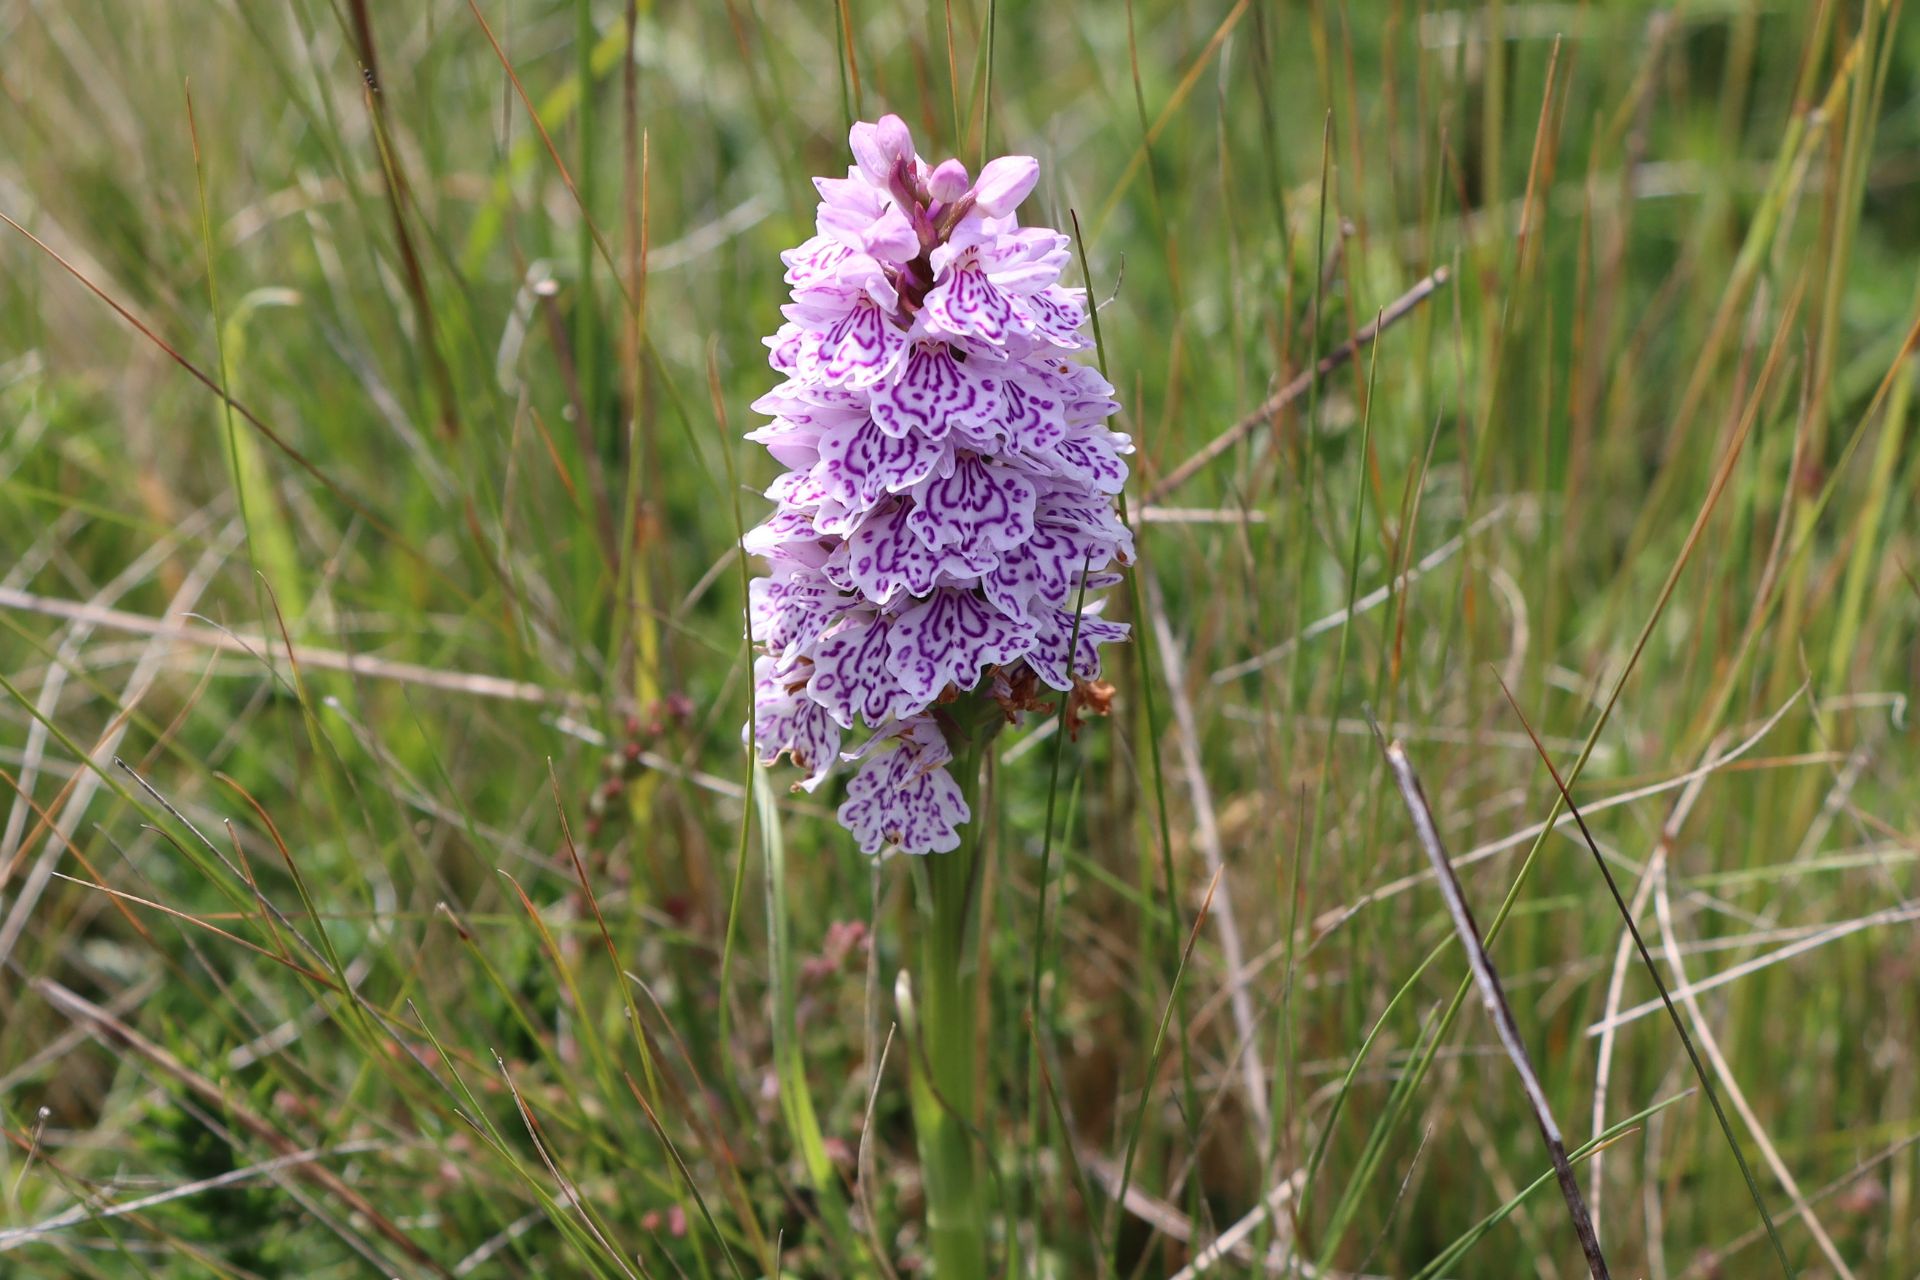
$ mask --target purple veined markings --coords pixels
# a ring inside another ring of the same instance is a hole
[[[1081,350],[1090,345],[1090,340],[1080,331],[1088,318],[1082,290],[1053,287],[1017,300],[1016,309],[1021,312],[1033,334],[1064,350]]]
[[[816,235],[795,248],[784,252],[781,257],[787,268],[784,278],[789,285],[805,287],[837,280],[838,267],[854,252],[851,246],[823,235]]]
[[[1017,453],[1042,456],[1064,438],[1067,428],[1062,395],[1038,375],[1006,378],[1003,392],[1004,410],[999,424],[1004,434],[1004,443]]]
[[[815,446],[818,459],[816,470],[827,495],[848,506],[872,507],[888,495],[905,491],[933,474],[950,474],[954,463],[951,446],[915,432],[897,436],[886,433],[872,417],[821,432]]]
[[[1015,211],[1039,180],[1038,162],[1019,155],[990,160],[973,180],[957,161],[934,166],[915,154],[905,123],[892,116],[850,131],[855,167],[818,180],[817,234],[782,256],[791,297],[767,348],[781,382],[752,405],[772,421],[749,434],[786,472],[765,490],[776,510],[742,539],[768,570],[749,585],[748,626],[756,650],[754,754],[764,764],[791,757],[810,788],[822,785],[845,734],[866,740],[839,759],[859,762],[837,815],[865,852],[937,853],[957,847],[969,804],[950,772],[956,719],[942,707],[955,697],[997,701],[1017,720],[1042,681],[1100,708],[1108,695],[1079,684],[1098,679],[1100,648],[1128,634],[1089,603],[1075,644],[1071,606],[1114,583],[1133,556],[1132,534],[1114,512],[1132,443],[1105,425],[1119,409],[1111,384],[1073,354],[1088,348],[1086,292],[1061,283],[1071,244],[1055,230],[1020,227]]]
[[[799,506],[816,506],[827,498],[826,490],[811,466],[805,470],[797,470],[784,473],[766,490],[764,496],[776,502]]]
[[[854,589],[868,599],[885,606],[901,592],[922,597],[931,591],[943,558],[908,530],[911,503],[898,497],[873,510],[847,540],[848,578]]]
[[[965,690],[974,687],[985,667],[1006,664],[1024,655],[1033,638],[1033,624],[1005,616],[971,590],[944,586],[899,616],[888,642],[896,679],[911,699],[930,703],[950,684]]]
[[[750,406],[756,414],[785,419],[797,425],[823,426],[850,416],[866,416],[866,396],[860,391],[814,383],[800,383],[795,376],[754,400]]]
[[[804,508],[782,508],[758,526],[746,533],[742,544],[750,554],[766,555],[789,543],[809,540],[817,536],[812,511]]]
[[[797,692],[789,677],[778,671],[772,658],[762,657],[755,662],[755,713],[753,725],[756,755],[763,764],[773,765],[784,752],[796,766],[809,771],[809,777],[798,786],[812,792],[827,778],[838,756],[842,730],[823,707]]]
[[[905,688],[894,674],[891,643],[895,620],[881,616],[854,616],[835,626],[818,641],[813,657],[813,673],[806,690],[809,697],[824,707],[843,728],[853,729],[856,716],[875,728],[918,711],[926,702]]]
[[[817,366],[829,382],[857,386],[871,385],[883,379],[904,345],[904,336],[891,322],[879,305],[869,298],[862,297],[821,337]]]
[[[840,821],[855,837],[863,853],[876,854],[890,846],[925,852],[949,852],[959,846],[958,826],[972,818],[964,797],[944,766],[951,761],[951,751],[929,717],[920,715],[877,742],[884,750],[869,754],[847,789],[849,798],[836,813]]]
[[[979,455],[971,454],[958,457],[951,475],[924,480],[911,491],[917,505],[907,519],[911,529],[931,547],[957,546],[1003,549],[1017,545],[1031,535],[1037,490],[1027,478],[1004,466],[992,465]]]
[[[844,302],[861,290],[863,282],[883,273],[879,263],[853,246],[826,236],[816,236],[798,248],[782,255],[788,267],[785,276],[796,301],[829,306]]]
[[[817,569],[801,567],[782,578],[753,579],[749,591],[749,636],[761,649],[785,663],[805,651],[850,604],[850,599]]]
[[[1084,536],[1097,539],[1112,549],[1113,559],[1124,565],[1133,563],[1134,547],[1132,533],[1117,517],[1110,505],[1103,503],[1098,505],[1076,500],[1072,490],[1050,491],[1039,510],[1037,521],[1043,519],[1054,526],[1073,529]]]
[[[915,433],[934,440],[944,439],[955,426],[976,427],[995,420],[1002,408],[1002,382],[998,377],[956,359],[944,341],[922,340],[913,343],[896,375],[874,388],[871,406],[873,420],[891,436],[902,437]]]
[[[794,323],[783,326],[767,343],[770,349],[770,364],[778,371],[792,376],[812,360],[816,359],[821,336]]]
[[[842,540],[851,534],[869,512],[865,506],[857,504],[843,504],[831,497],[825,497],[814,510],[814,526],[819,535],[830,544]]]
[[[1061,393],[1065,415],[1070,423],[1083,424],[1104,421],[1118,411],[1119,405],[1113,398],[1115,390],[1093,366],[1072,362],[1055,356],[1042,363],[1051,384]]]
[[[1105,494],[1118,494],[1125,488],[1127,468],[1114,443],[1106,438],[1112,434],[1099,427],[1078,429],[1066,435],[1040,463],[1049,474],[1065,477]]]
[[[983,578],[982,587],[989,600],[1008,616],[1027,616],[1035,602],[1060,607],[1068,602],[1079,573],[1100,571],[1114,559],[1112,547],[1074,527],[1037,517],[1031,538],[1001,553],[997,566]]]
[[[989,346],[1000,346],[1016,333],[1018,321],[1011,298],[1000,290],[977,262],[961,260],[954,263],[926,300],[927,316],[945,333],[955,337],[977,340]]]
[[[1083,680],[1096,679],[1100,671],[1098,646],[1124,640],[1129,633],[1128,628],[1088,612],[1079,614],[1076,634],[1076,616],[1073,609],[1048,606],[1036,610],[1034,616],[1036,631],[1027,660],[1036,674],[1050,687],[1065,692],[1073,686],[1067,670],[1067,651],[1071,641],[1074,651],[1072,675]]]

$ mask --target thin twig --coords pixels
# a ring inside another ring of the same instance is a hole
[[[1504,500],[1477,517],[1463,533],[1454,535],[1388,582],[1357,598],[1352,603],[1315,620],[1275,647],[1218,671],[1212,676],[1213,683],[1223,683],[1265,667],[1287,656],[1298,645],[1342,626],[1351,618],[1380,606],[1460,551],[1466,540],[1490,525],[1506,517],[1512,508]]]
[[[1279,1181],[1252,1210],[1215,1237],[1213,1241],[1195,1253],[1190,1263],[1174,1276],[1171,1280],[1194,1280],[1213,1271],[1217,1264],[1243,1255],[1247,1248],[1244,1241],[1272,1216],[1277,1230],[1284,1234],[1290,1224],[1275,1215],[1293,1198],[1305,1181],[1305,1170],[1296,1170],[1293,1174]],[[1270,1246],[1267,1262],[1271,1270],[1286,1265],[1288,1258]],[[1301,1270],[1309,1275],[1315,1274],[1306,1264],[1300,1263]]]
[[[486,674],[451,671],[346,652],[301,646],[295,648],[296,661],[303,667],[349,673],[361,677],[397,681],[485,698],[544,705],[586,706],[591,700],[580,694]],[[156,618],[113,608],[60,599],[0,586],[0,607],[89,624],[138,635],[172,638],[187,645],[261,658],[277,641],[189,622],[184,618]]]
[[[1194,812],[1195,838],[1211,874],[1221,880],[1213,915],[1228,976],[1231,1010],[1237,1035],[1246,1047],[1240,1058],[1245,1095],[1252,1120],[1264,1149],[1270,1129],[1269,1076],[1259,1046],[1259,1032],[1251,995],[1241,977],[1247,961],[1224,865],[1224,850],[1212,796],[1201,757],[1197,724],[1179,647],[1171,627],[1157,578],[1143,567],[1143,584],[1174,717],[1175,739]],[[1262,1149],[1263,1164],[1269,1153]]]
[[[1589,1270],[1595,1280],[1608,1280],[1609,1272],[1583,1198],[1573,1173],[1564,1142],[1527,1052],[1515,1018],[1458,879],[1447,856],[1430,807],[1401,743],[1381,743],[1385,758],[1411,818],[1417,836],[1433,868],[1478,987],[1522,1086],[1546,1145]]]
[[[1382,310],[1374,322],[1365,326],[1307,370],[1300,373],[1249,414],[1215,438],[1148,488],[1144,501],[1151,504],[1180,487],[1240,441],[1312,388],[1317,381],[1338,370],[1392,325],[1415,310],[1449,279],[1450,271],[1443,264]]]
[[[1920,918],[1920,906],[1910,905],[1886,909],[1826,927],[1773,951],[1759,955],[1697,981],[1687,981],[1669,992],[1673,999],[1687,1001],[1700,994],[1728,984],[1772,965],[1805,953],[1862,930],[1884,925],[1909,923]],[[1587,1028],[1586,1036],[1594,1037],[1659,1010],[1663,1003],[1657,998],[1607,1016]]]
[[[354,1140],[331,1147],[312,1147],[183,1184],[128,1201],[102,1206],[82,1206],[69,1209],[35,1224],[0,1231],[0,1253],[37,1239],[86,1222],[109,1219],[136,1213],[168,1203],[257,1178],[329,1157],[389,1150],[392,1144],[377,1140]]]

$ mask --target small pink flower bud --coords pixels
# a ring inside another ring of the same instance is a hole
[[[869,181],[883,188],[887,187],[897,162],[914,156],[911,137],[906,125],[897,115],[887,115],[876,123],[857,122],[850,131],[849,140],[856,162]]]
[[[928,181],[928,189],[933,198],[944,203],[958,199],[968,189],[969,177],[965,166],[955,158],[943,162],[934,169]]]
[[[1027,156],[1008,156],[994,159],[985,165],[974,188],[976,206],[989,215],[1003,216],[1012,212],[1031,192],[1037,181],[1039,170],[1037,159]]]

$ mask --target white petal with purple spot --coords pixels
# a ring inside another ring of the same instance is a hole
[[[807,688],[807,695],[826,709],[842,727],[851,729],[857,716],[874,728],[922,709],[927,699],[915,696],[894,676],[890,635],[895,622],[881,617],[859,616],[844,621],[822,637],[815,646],[813,674]]]
[[[949,684],[963,690],[973,688],[984,668],[1010,663],[1025,653],[1035,634],[1031,623],[1005,616],[969,589],[942,587],[926,600],[901,614],[893,624],[889,644],[894,677],[915,705],[924,706],[940,696]]]
[[[958,546],[973,554],[981,548],[1008,548],[1031,536],[1037,490],[1028,478],[1006,467],[989,463],[978,454],[959,457],[950,476],[927,478],[911,490],[916,506],[908,518],[910,527],[930,547]]]

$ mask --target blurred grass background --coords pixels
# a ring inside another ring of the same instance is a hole
[[[1478,1002],[1457,1005],[1466,966],[1363,716],[1406,739],[1491,946],[1570,1144],[1664,1103],[1579,1168],[1617,1275],[1778,1275],[1756,1207],[1590,858],[1502,685],[1555,757],[1681,1002],[1794,1264],[1806,1275],[1920,1275],[1920,918],[1912,688],[1920,665],[1913,391],[1920,256],[1920,30],[1881,0],[1444,6],[1424,3],[725,3],[0,0],[0,837],[0,1273],[9,1276],[909,1276],[921,1270],[921,1206],[891,989],[917,926],[905,864],[868,865],[814,799],[751,782],[738,743],[746,703],[735,510],[756,521],[772,464],[744,442],[782,292],[777,252],[809,233],[813,174],[841,170],[848,119],[902,113],[926,155],[1037,154],[1045,170],[1026,220],[1078,226],[1138,472],[1128,509],[1143,541],[1114,715],[1056,752],[1044,723],[1003,739],[991,816],[983,1006],[996,1254],[1014,1276],[1349,1274],[1574,1277],[1582,1266],[1547,1167],[1526,1103]],[[1262,401],[1427,280],[1383,339],[1276,411]],[[1234,444],[1172,489],[1160,482],[1251,413]],[[1035,918],[1051,811],[1048,915]]]

